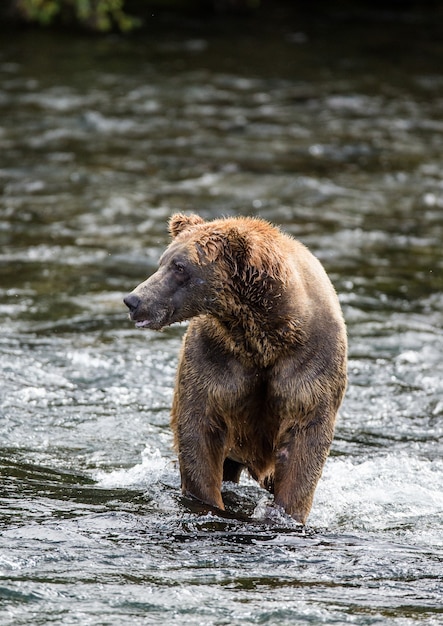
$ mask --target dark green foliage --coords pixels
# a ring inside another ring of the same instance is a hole
[[[14,0],[14,8],[23,19],[46,26],[58,21],[63,21],[69,23],[76,23],[93,30],[104,32],[116,29],[125,32],[130,30],[139,24],[139,20],[127,14],[124,9],[125,0]]]

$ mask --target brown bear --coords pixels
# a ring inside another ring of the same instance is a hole
[[[238,482],[242,469],[246,468],[259,483],[274,494],[274,502],[303,525],[311,509],[314,493],[332,442],[336,417],[347,383],[347,342],[345,325],[336,293],[320,262],[302,244],[260,218],[232,217],[206,222],[197,215],[175,214],[170,220],[169,226],[172,242],[161,257],[158,270],[124,299],[136,327],[159,330],[175,322],[191,320],[183,342],[176,382],[171,421],[180,467],[183,493],[224,510],[221,489],[223,480]]]

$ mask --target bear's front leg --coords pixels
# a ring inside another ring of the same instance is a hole
[[[334,431],[335,412],[327,412],[319,415],[315,414],[311,415],[309,420],[303,420],[303,423],[294,425],[281,434],[278,444],[275,461],[274,492],[275,504],[281,507],[298,522],[305,524],[311,509],[315,490],[322,473],[323,466],[329,453]]]
[[[189,423],[184,425],[180,423],[180,417],[178,417],[176,439],[181,477],[182,494],[196,498],[205,503],[218,508],[224,510],[224,505],[221,494],[223,471],[224,453],[223,438],[219,432],[202,427],[202,423],[207,419],[197,420],[198,424]]]

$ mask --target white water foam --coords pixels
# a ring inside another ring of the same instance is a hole
[[[430,461],[404,453],[378,455],[362,462],[348,459],[330,458],[327,462],[324,473],[317,490],[309,523],[315,526],[323,526],[332,529],[365,530],[370,532],[391,531],[402,533],[416,529],[421,541],[426,537],[434,545],[443,545],[442,523],[443,519],[443,460]],[[426,531],[431,525],[435,529],[431,532]]]
[[[95,478],[99,487],[110,489],[113,488],[145,488],[149,485],[165,482],[171,482],[172,477],[176,472],[170,459],[164,458],[158,449],[153,449],[148,445],[142,452],[142,459],[140,463],[130,468],[114,470],[110,472],[98,471]]]

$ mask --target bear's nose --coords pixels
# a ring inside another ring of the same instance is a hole
[[[131,313],[135,311],[140,303],[140,298],[136,295],[132,293],[127,296],[123,300],[125,304],[129,309]]]

